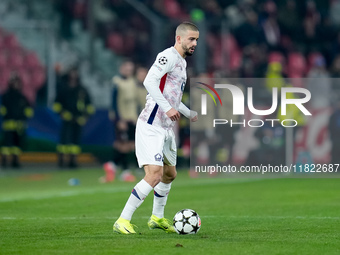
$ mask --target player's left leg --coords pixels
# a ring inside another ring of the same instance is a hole
[[[163,175],[161,180],[154,188],[154,198],[152,215],[148,223],[149,228],[152,229],[159,228],[164,230],[167,232],[175,232],[171,222],[164,218],[164,208],[166,204],[171,187],[171,183],[176,177],[177,173],[176,169],[177,151],[176,145],[175,138],[173,131],[167,131],[166,139],[164,144],[163,151],[164,160]]]
[[[164,216],[164,208],[166,204],[169,192],[170,192],[171,186],[172,181],[174,180],[177,174],[175,166],[169,166],[165,164],[164,165],[164,171],[161,182],[156,185],[154,189],[154,198],[153,209],[152,214],[158,217],[159,218],[163,218]]]
[[[164,210],[168,197],[171,187],[172,182],[175,178],[177,174],[175,166],[171,166],[164,164],[163,171],[163,175],[161,181],[154,188],[154,196],[152,216],[150,218],[148,222],[149,229],[154,229],[158,228],[170,233],[175,231],[170,220],[164,218]]]

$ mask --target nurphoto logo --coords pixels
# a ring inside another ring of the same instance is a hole
[[[282,87],[280,95],[280,115],[285,116],[287,115],[287,105],[294,105],[306,116],[310,116],[312,115],[308,109],[304,105],[311,99],[311,95],[310,91],[304,88],[290,87]],[[207,87],[216,95],[219,100],[222,108],[223,106],[222,101],[220,96],[215,89],[228,89],[232,96],[233,103],[232,104],[232,111],[233,115],[245,115],[245,96],[242,90],[237,86],[229,84],[215,84],[214,87],[204,83],[198,82],[198,83]],[[249,127],[259,127],[263,126],[265,121],[270,122],[273,127],[276,122],[280,122],[283,127],[294,127],[298,125],[297,120],[291,118],[282,120],[276,119],[251,119],[247,121],[244,119],[240,122],[236,122],[232,120],[224,119],[213,119],[213,128],[217,125],[224,125],[229,123],[231,127],[234,125],[241,125],[245,127],[247,123]],[[253,87],[247,87],[247,105],[248,109],[252,114],[260,116],[268,116],[274,113],[279,108],[279,95],[277,86],[272,88],[272,106],[268,109],[256,109],[253,100]],[[207,115],[207,94],[212,98],[216,107],[217,105],[216,101],[211,93],[207,89],[201,88],[200,89],[207,93],[201,95],[201,115]],[[300,94],[301,98],[289,98],[288,95],[293,93]]]

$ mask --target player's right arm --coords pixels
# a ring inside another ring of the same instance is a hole
[[[147,75],[143,83],[148,92],[153,99],[172,121],[176,121],[179,120],[180,116],[179,112],[170,105],[163,95],[160,88],[161,79],[169,72],[173,70],[175,63],[173,56],[164,52],[158,54],[158,55],[152,67],[149,70]]]
[[[178,121],[180,119],[180,115],[178,111],[176,109],[172,108],[170,110],[166,112],[166,115],[173,121]]]

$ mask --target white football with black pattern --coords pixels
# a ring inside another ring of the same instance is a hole
[[[176,213],[173,220],[173,225],[177,233],[181,235],[192,234],[196,234],[199,230],[201,226],[201,220],[199,216],[194,210],[188,209],[184,209]]]

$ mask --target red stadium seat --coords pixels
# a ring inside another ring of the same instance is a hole
[[[209,52],[211,52],[212,59],[212,63],[215,68],[221,68],[222,66],[223,61],[222,56],[223,56],[222,52],[221,41],[218,36],[215,35],[211,33],[208,33],[207,37],[207,43],[209,50]]]
[[[227,35],[222,36],[222,41],[223,47],[227,50],[227,54],[231,54],[234,51],[238,51],[239,49],[239,47],[236,40],[233,35],[229,34]]]
[[[21,47],[15,35],[14,34],[10,34],[6,36],[5,35],[4,41],[5,47],[11,50],[20,50],[21,48]]]
[[[277,62],[281,63],[283,66],[285,63],[285,58],[283,54],[279,52],[270,52],[268,56],[268,63]]]
[[[125,35],[124,38],[125,43],[124,44],[124,50],[123,50],[125,54],[133,54],[133,52],[135,48],[136,39],[135,34],[131,33],[129,33]]]
[[[46,80],[46,73],[44,69],[42,68],[37,68],[32,71],[31,80],[32,87],[36,88],[34,89],[39,89],[43,85]]]
[[[28,66],[26,67],[30,69],[34,69],[40,67],[41,67],[40,61],[39,60],[37,56],[34,52],[30,52],[25,56],[24,60],[25,58],[25,65]]]
[[[302,73],[296,73],[292,72],[294,73],[290,73],[289,78],[291,78],[290,81],[294,88],[295,87],[304,87],[304,80],[302,75],[300,74]]]
[[[6,49],[5,41],[3,36],[0,34],[0,51],[4,51],[2,50]]]
[[[31,80],[31,73],[26,69],[17,69],[16,71],[21,79],[23,84],[23,87],[32,87]]]
[[[78,0],[76,0],[74,4],[73,5],[73,12],[74,18],[82,18],[86,16],[87,8],[86,1]]]
[[[309,54],[307,58],[307,63],[308,61],[307,65],[308,65],[307,67],[307,71],[308,73],[310,69],[314,66],[316,59],[320,58],[318,57],[323,57],[323,55],[319,52],[313,52]]]
[[[281,38],[280,43],[285,50],[288,50],[292,48],[293,46],[293,44],[292,40],[289,36],[285,35],[281,35]]]
[[[206,39],[208,47],[213,50],[216,46],[218,43],[218,39],[214,34],[210,33],[208,33]]]
[[[233,51],[230,55],[230,61],[229,66],[230,70],[238,70],[240,67],[242,63],[242,55],[241,51],[237,50],[238,51]]]
[[[14,34],[5,34],[5,32],[0,29],[0,93],[4,93],[8,87],[8,82],[12,73],[14,72],[17,73],[22,80],[23,84],[23,93],[31,103],[35,103],[36,94],[36,90],[41,87],[44,83],[46,78],[46,73],[35,52],[30,52],[26,54],[24,49],[21,46]]]
[[[10,77],[11,72],[10,69],[6,68],[4,68],[0,70],[0,94],[4,93],[6,90],[8,86],[8,81]]]
[[[8,62],[8,65],[13,69],[19,69],[23,66],[24,62],[24,58],[21,52],[17,51],[12,51],[7,58]]]
[[[124,40],[122,35],[118,33],[112,33],[108,36],[107,40],[107,44],[108,48],[109,48],[113,51],[118,54],[123,54],[124,52]]]
[[[182,15],[181,8],[177,1],[173,0],[164,0],[164,8],[167,16],[171,18],[175,18],[177,19]]]
[[[288,75],[291,76],[291,74],[298,75],[304,76],[306,72],[306,62],[304,57],[301,53],[297,53],[297,52],[295,53],[290,53],[288,56]]]
[[[242,54],[239,46],[238,45],[236,40],[233,35],[229,34],[227,35],[223,35],[222,38],[222,46],[221,44],[222,49],[226,50],[226,53],[229,58],[229,68],[232,70],[236,70],[240,68],[242,60]]]
[[[292,72],[288,74],[290,76],[288,77],[292,79],[291,82],[294,88],[295,87],[301,87],[302,85],[301,80],[300,82],[301,78],[303,78],[304,77],[302,73],[300,72]]]
[[[215,50],[213,52],[213,63],[214,67],[219,69],[222,68],[223,62],[222,56],[223,56],[221,48],[215,48]]]
[[[24,95],[31,104],[34,104],[35,102],[36,96],[36,92],[33,88],[29,87],[23,87],[23,93]]]
[[[4,52],[0,52],[0,68],[5,68],[7,65],[7,54]]]

